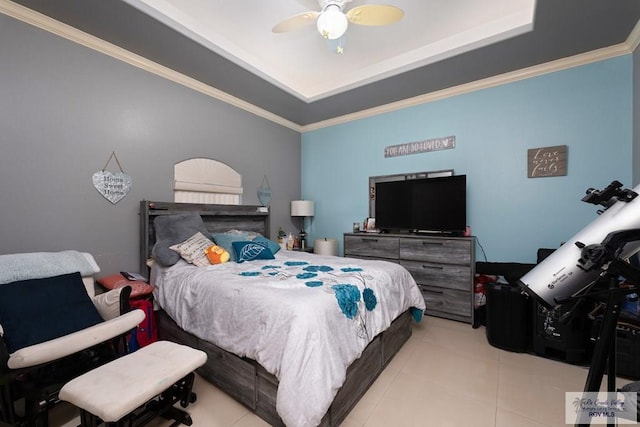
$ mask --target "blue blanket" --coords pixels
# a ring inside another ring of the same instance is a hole
[[[0,255],[0,284],[4,284],[22,280],[45,278],[65,274],[76,272],[80,272],[82,276],[89,276],[100,271],[86,259],[84,255],[77,251],[69,250],[70,251],[52,252],[40,252]]]

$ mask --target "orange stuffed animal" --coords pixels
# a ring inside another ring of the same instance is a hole
[[[230,255],[225,249],[221,247],[216,245],[212,245],[205,249],[205,253],[207,257],[211,264],[218,264],[226,262],[230,259]]]

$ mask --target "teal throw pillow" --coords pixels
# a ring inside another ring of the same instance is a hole
[[[233,246],[232,247],[233,242],[244,241],[249,241],[248,233],[215,233],[211,235],[216,245],[223,247],[230,255],[230,261],[236,261],[236,258]]]
[[[275,259],[274,255],[268,247],[264,245],[250,241],[237,241],[232,243],[233,249],[234,249],[237,263],[241,263],[246,261],[270,259]]]
[[[253,242],[261,244],[269,248],[274,255],[281,249],[280,245],[276,242],[266,238],[263,236],[257,236],[257,237],[253,239]]]

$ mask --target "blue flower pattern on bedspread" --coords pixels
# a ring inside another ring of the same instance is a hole
[[[249,277],[253,277],[258,276],[262,273],[259,272],[251,271],[248,271],[240,273],[241,276]]]
[[[377,303],[377,299],[372,289],[368,288],[366,288],[363,292],[363,299],[365,303],[365,306],[368,311],[372,311],[376,307]]]
[[[312,265],[305,267],[304,270],[310,272],[329,272],[334,270],[333,268],[329,266],[323,265],[319,266]]]
[[[356,286],[348,284],[339,284],[331,286],[335,292],[335,296],[342,311],[348,319],[353,319],[358,312],[358,303],[360,300],[360,291]]]
[[[304,284],[308,287],[317,287],[322,286],[325,284],[321,281],[308,281]]]
[[[366,325],[363,315],[365,311],[373,311],[377,306],[378,300],[373,289],[367,286],[367,281],[372,280],[372,276],[367,274],[363,268],[355,266],[336,268],[329,265],[317,265],[304,261],[286,261],[281,264],[270,264],[260,267],[260,272],[254,269],[241,272],[239,276],[261,278],[275,278],[295,284],[297,280],[307,288],[321,288],[326,285],[325,290],[334,294],[339,308],[348,319],[359,319],[360,327],[359,334],[366,334]],[[347,281],[354,281],[358,284],[345,283],[344,279],[352,279]],[[363,306],[362,312],[359,311],[362,304]]]
[[[283,264],[285,264],[285,266],[295,266],[308,265],[308,262],[302,261],[287,261]]]

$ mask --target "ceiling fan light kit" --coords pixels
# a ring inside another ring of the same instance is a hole
[[[346,16],[342,11],[339,5],[334,3],[327,5],[317,20],[317,28],[319,32],[324,38],[332,40],[340,38],[346,31],[348,27],[348,20]]]
[[[341,39],[347,30],[349,22],[359,25],[368,26],[384,26],[400,21],[405,13],[398,7],[386,5],[364,5],[355,7],[344,13],[344,7],[352,0],[318,0],[321,12],[313,11],[304,12],[286,19],[273,27],[272,32],[279,33],[297,30],[306,26],[315,20],[318,32],[326,39],[330,41]],[[343,53],[344,42],[340,41],[335,51],[339,53]]]

